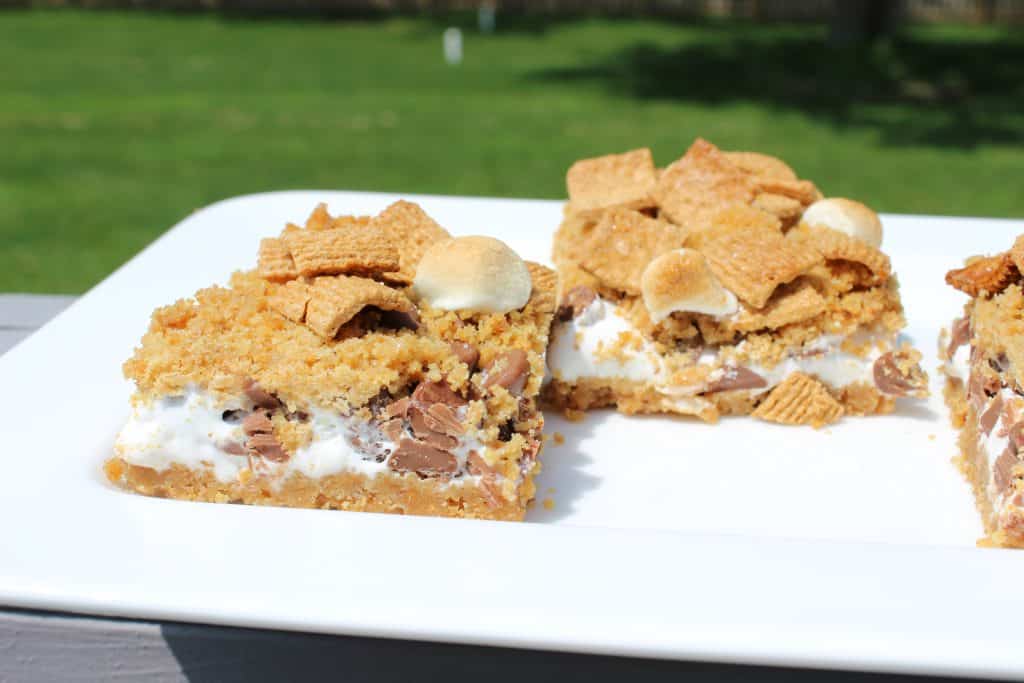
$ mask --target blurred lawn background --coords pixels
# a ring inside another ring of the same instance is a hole
[[[1019,30],[1002,27],[906,26],[897,38],[866,47],[830,49],[823,25],[757,25],[734,21],[499,18],[495,34],[479,35],[474,14],[334,20],[229,17],[224,15],[65,10],[0,11],[0,291],[82,292],[195,208],[238,194],[290,188],[351,189],[453,194],[562,198],[565,170],[575,159],[650,145],[660,166],[678,158],[697,134],[727,149],[752,149],[779,155],[829,194],[858,198],[883,212],[1024,217],[1024,41]],[[448,67],[442,59],[441,34],[451,24],[465,30],[465,62]]]

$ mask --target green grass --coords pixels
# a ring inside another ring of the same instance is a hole
[[[476,35],[467,17],[324,21],[64,10],[0,12],[0,291],[82,292],[191,210],[232,195],[284,188],[330,188],[558,198],[564,194],[564,171],[574,159],[649,144],[660,164],[677,158],[696,134],[725,147],[777,153],[830,194],[854,196],[884,211],[1001,216],[1024,216],[1024,107],[1024,52],[1020,39],[995,29],[918,28],[892,43],[854,52],[829,50],[818,27],[584,19],[558,22],[514,21],[491,36]],[[441,33],[449,21],[466,25],[466,62],[456,69],[441,61]]]

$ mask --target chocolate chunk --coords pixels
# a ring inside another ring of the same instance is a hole
[[[457,436],[461,434],[465,431],[462,422],[456,412],[449,406],[441,403],[437,403],[428,407],[424,418],[428,426],[431,430],[453,436]]]
[[[503,424],[499,426],[499,430],[498,437],[499,441],[506,442],[510,441],[515,429],[515,420],[511,418]]]
[[[219,448],[226,453],[239,456],[246,455],[248,451],[244,446],[236,441],[226,441],[217,444]]]
[[[268,414],[263,411],[256,411],[246,416],[242,423],[243,432],[248,436],[252,436],[256,434],[271,434],[273,430],[273,426]]]
[[[995,357],[989,359],[989,364],[992,369],[999,373],[1006,373],[1010,368],[1010,362],[1007,355],[1004,353],[1000,353]]]
[[[709,383],[704,393],[708,394],[720,392],[763,388],[767,387],[767,382],[762,376],[743,366],[723,366],[723,375]]]
[[[385,413],[387,409],[392,403],[392,396],[388,390],[382,387],[378,393],[367,402],[366,406],[374,417],[378,418]]]
[[[1001,381],[987,372],[985,363],[976,360],[972,365],[968,381],[967,392],[967,397],[977,412],[981,412],[988,398],[995,396],[999,391],[1002,385]]]
[[[411,427],[415,436],[422,441],[436,448],[443,450],[450,450],[456,447],[458,443],[457,439],[440,431],[434,430],[428,422],[426,412],[420,407],[415,405],[410,407],[408,414]]]
[[[388,462],[389,469],[399,472],[414,472],[422,476],[434,476],[451,474],[457,471],[458,465],[456,458],[450,453],[421,442],[406,438],[402,438],[398,447]]]
[[[560,320],[569,320],[580,316],[593,302],[597,296],[596,292],[591,288],[583,285],[579,285],[572,288],[566,293],[557,314]]]
[[[1024,421],[1018,421],[1012,425],[1008,433],[1009,442],[1008,446],[1015,455],[1020,453],[1024,448]]]
[[[997,490],[1001,492],[1007,490],[1013,479],[1013,468],[1019,461],[1014,453],[1012,445],[1010,444],[996,460],[993,465],[993,477]]]
[[[523,390],[530,367],[527,355],[522,349],[512,349],[496,356],[489,365],[487,369],[487,376],[484,382],[484,387],[501,386],[505,388],[514,395],[519,395]]]
[[[873,371],[874,381],[878,389],[883,393],[898,396],[905,396],[918,393],[925,387],[926,377],[916,364],[901,368],[901,363],[906,366],[907,362],[905,355],[901,352],[891,351],[880,356],[873,365]]]
[[[289,454],[285,451],[283,447],[272,434],[258,433],[251,436],[248,441],[248,447],[250,452],[272,462],[286,462],[289,458]]]
[[[1002,409],[1003,403],[1001,395],[997,393],[990,403],[987,409],[979,415],[979,426],[984,435],[989,435],[999,419]]]
[[[452,341],[449,345],[453,353],[462,363],[466,364],[471,372],[475,369],[479,360],[479,351],[472,345],[464,342],[456,341]]]
[[[947,350],[948,357],[952,358],[959,347],[969,342],[970,338],[970,322],[967,317],[955,319],[951,326],[949,344]]]
[[[242,421],[247,414],[245,410],[236,409],[234,410],[227,410],[222,413],[222,420],[227,423],[232,424],[236,424]]]
[[[478,476],[494,476],[494,472],[479,453],[474,450],[468,454],[466,463],[467,469],[470,474]]]
[[[410,404],[410,397],[404,397],[389,404],[384,408],[383,413],[388,419],[397,418],[405,418]]]
[[[243,390],[246,395],[257,407],[269,410],[274,410],[282,406],[281,402],[274,396],[266,391],[254,380],[250,378],[245,381]]]
[[[404,435],[404,422],[402,418],[394,418],[383,423],[380,427],[381,432],[391,441],[397,444]]]
[[[436,403],[442,403],[457,408],[466,405],[467,401],[452,390],[447,383],[443,382],[422,382],[417,386],[412,395],[412,400],[420,404],[428,405]]]

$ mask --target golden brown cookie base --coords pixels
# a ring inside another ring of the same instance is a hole
[[[583,378],[573,383],[553,379],[544,389],[543,400],[556,409],[575,411],[612,407],[625,414],[656,414],[667,413],[696,416],[708,422],[714,422],[722,415],[750,415],[770,392],[753,395],[750,391],[727,391],[682,402],[666,396],[648,384],[628,380]],[[831,394],[842,406],[846,415],[867,415],[892,413],[896,401],[866,383],[856,383],[838,390],[828,387]]]
[[[413,474],[387,474],[370,477],[357,473],[342,473],[314,479],[295,473],[275,489],[267,479],[256,476],[232,483],[220,482],[210,471],[196,471],[174,463],[161,473],[151,468],[129,464],[115,456],[106,462],[104,469],[107,479],[121,488],[145,495],[179,500],[304,508],[520,521],[535,490],[531,476],[527,477],[519,488],[519,499],[507,501],[471,484],[458,483],[448,484],[435,479],[421,479]]]

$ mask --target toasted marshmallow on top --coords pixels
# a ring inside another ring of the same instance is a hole
[[[821,226],[847,234],[876,248],[880,247],[882,240],[882,225],[876,213],[862,203],[844,198],[826,198],[811,204],[803,214],[802,221],[812,226]]]
[[[643,300],[653,322],[660,322],[674,312],[691,312],[719,316],[731,315],[738,310],[738,303],[734,294],[722,286],[710,269],[703,255],[696,250],[683,248],[662,254],[647,265],[641,277],[641,288]]]
[[[484,236],[468,236],[440,241],[427,250],[419,263],[412,290],[433,307],[445,310],[465,310],[479,312],[500,313],[522,308],[529,300],[532,290],[532,280],[525,262],[509,247],[499,240]]]

